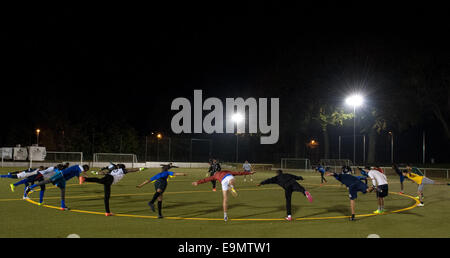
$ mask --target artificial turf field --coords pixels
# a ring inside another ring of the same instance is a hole
[[[332,177],[327,177],[328,183],[320,187],[320,173],[309,172],[293,173],[303,176],[305,180],[299,181],[313,196],[315,202],[309,203],[301,193],[293,193],[292,204],[294,221],[284,221],[285,211],[284,193],[278,185],[255,186],[259,182],[276,174],[272,171],[261,171],[255,174],[253,182],[244,182],[242,176],[237,176],[236,187],[240,196],[236,198],[229,196],[229,221],[223,222],[222,195],[219,184],[217,192],[212,192],[210,182],[194,187],[190,183],[206,176],[206,169],[188,169],[174,168],[173,172],[186,172],[189,176],[179,176],[171,179],[164,195],[163,208],[164,219],[156,219],[157,213],[152,212],[147,204],[155,190],[153,184],[148,184],[139,190],[136,186],[160,171],[160,169],[147,169],[141,172],[127,174],[118,184],[112,186],[112,194],[110,202],[111,210],[116,216],[108,217],[104,216],[103,193],[103,185],[92,183],[79,184],[76,179],[69,180],[66,192],[66,205],[72,210],[63,212],[54,208],[60,205],[59,189],[48,184],[45,196],[45,206],[39,206],[31,202],[22,200],[23,186],[18,186],[13,193],[8,185],[17,181],[17,179],[0,179],[0,238],[64,238],[71,234],[77,234],[82,238],[227,238],[314,238],[318,237],[365,238],[370,234],[377,234],[383,238],[450,238],[450,185],[425,185],[425,207],[414,207],[416,202],[413,198],[395,193],[400,191],[398,176],[389,176],[389,195],[385,200],[386,214],[371,216],[372,212],[377,208],[375,193],[359,194],[356,203],[357,220],[352,222],[346,217],[350,214],[348,190]],[[417,185],[405,180],[405,194],[416,197]],[[1,174],[17,170],[17,168],[1,168]],[[35,192],[30,195],[32,201],[38,201],[39,193]]]

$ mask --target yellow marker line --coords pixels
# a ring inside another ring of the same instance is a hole
[[[396,213],[397,213],[415,208],[420,202],[414,197],[409,195],[402,194],[395,192],[391,192],[391,194],[397,194],[395,195],[405,196],[414,200],[415,204],[411,206],[397,210],[393,211],[385,212],[382,214],[363,214],[357,215],[354,217],[366,217]],[[208,221],[224,221],[220,218],[197,218],[175,217],[164,217],[164,219],[179,220],[185,220]],[[304,220],[320,220],[337,219],[348,218],[351,216],[336,216],[332,217],[312,217],[300,218],[294,219],[299,221]],[[285,219],[279,218],[264,218],[260,219],[254,218],[248,218],[246,219],[228,219],[234,221],[282,221]],[[146,218],[156,219],[158,216],[150,216],[127,214],[122,214],[118,213],[113,216],[123,217]],[[261,188],[257,189],[253,188],[245,188],[239,190],[241,191],[247,191],[270,190],[280,190],[281,188],[277,187],[275,188]],[[81,210],[69,210],[69,211],[81,213],[100,215],[104,215],[106,213]],[[180,192],[168,192],[164,194],[194,193],[200,193],[211,192],[209,191],[184,191]],[[60,209],[59,207],[47,205],[43,204],[42,206],[47,208]],[[124,194],[122,195],[114,195],[117,196],[145,195],[143,194]],[[27,199],[27,201],[33,204],[39,205],[40,204],[30,199]],[[91,198],[94,196],[79,196],[74,198]],[[341,186],[339,185],[326,185],[329,186]]]

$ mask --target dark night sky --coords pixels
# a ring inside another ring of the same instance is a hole
[[[193,89],[203,89],[205,96],[229,97],[246,96],[278,97],[283,80],[281,70],[293,77],[292,65],[305,72],[298,77],[308,87],[309,75],[317,74],[320,69],[327,66],[328,56],[342,56],[358,62],[359,55],[368,57],[367,72],[372,71],[386,63],[386,76],[392,75],[388,69],[396,66],[396,58],[407,57],[410,53],[425,52],[448,55],[446,34],[449,30],[445,8],[417,6],[396,6],[380,3],[364,5],[351,5],[335,4],[324,6],[309,6],[299,3],[262,5],[255,2],[238,6],[213,5],[191,5],[105,6],[69,8],[13,9],[2,38],[3,52],[3,68],[2,106],[24,106],[4,115],[9,120],[30,121],[28,127],[38,126],[39,117],[68,112],[68,119],[80,121],[87,115],[107,117],[123,117],[141,132],[170,127],[170,103],[176,96],[192,97]],[[31,110],[24,103],[31,105]]]

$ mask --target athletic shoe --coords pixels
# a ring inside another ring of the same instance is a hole
[[[425,205],[423,203],[419,203],[417,206],[419,207],[423,207]]]
[[[158,215],[158,219],[161,219],[165,217],[162,215]]]
[[[67,207],[61,207],[60,210],[62,211],[66,211],[70,209]]]
[[[138,169],[140,170],[138,171],[142,171],[146,168],[142,167]]]
[[[227,215],[224,216],[224,221],[226,222],[228,219]]]
[[[27,200],[30,199],[28,196],[23,196],[23,200]]]
[[[239,196],[238,195],[238,194],[234,187],[232,187],[231,190],[232,195],[235,197]]]
[[[212,191],[215,192],[216,192],[216,188],[213,188]]]
[[[11,191],[14,192],[15,188],[14,184],[10,184]]]
[[[305,191],[305,194],[308,199],[308,200],[311,204],[313,201],[313,199],[311,195],[308,191]]]
[[[113,216],[113,214],[111,213],[105,213],[105,216]]]
[[[41,206],[45,203],[42,202],[37,204],[39,205],[40,206]]]
[[[292,221],[292,217],[291,216],[287,216],[286,218],[285,216],[285,220],[290,221]]]
[[[403,194],[405,193],[401,191],[401,192],[398,193]]]
[[[79,184],[83,184],[85,181],[85,177],[80,176],[79,179]]]
[[[148,204],[153,212],[155,212],[155,207],[153,203],[149,202]]]
[[[29,194],[33,192],[33,191],[30,186],[28,186],[25,188],[25,192],[24,197],[28,197]]]
[[[372,213],[377,214],[381,214],[383,212],[381,211],[377,209],[377,210]]]

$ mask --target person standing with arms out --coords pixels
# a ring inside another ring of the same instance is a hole
[[[404,185],[403,183],[405,178],[402,172],[397,165],[398,164],[393,164],[392,167],[394,171],[400,178],[400,183],[401,189],[400,194],[403,194],[404,192]]]
[[[354,221],[355,219],[355,201],[357,198],[357,192],[362,192],[363,194],[367,193],[367,185],[362,182],[361,180],[356,177],[349,174],[341,174],[328,172],[324,175],[328,176],[332,176],[347,187],[349,191],[350,202],[351,212],[351,216],[350,221]]]
[[[164,165],[161,170],[163,171],[159,173],[135,187],[140,188],[147,184],[151,182],[155,182],[155,192],[152,199],[148,204],[153,212],[155,212],[154,202],[158,199],[158,218],[163,218],[162,211],[162,207],[163,193],[165,192],[167,185],[167,181],[169,177],[180,176],[186,176],[186,174],[184,173],[176,173],[171,171],[167,171],[171,168],[171,165]]]
[[[252,171],[252,167],[250,163],[249,164],[248,160],[245,160],[244,165],[243,163],[243,168],[244,172],[250,172]],[[250,179],[250,181],[253,181],[253,174],[249,175]],[[244,182],[246,182],[246,176],[248,175],[244,175]]]
[[[284,173],[281,169],[276,171],[277,176],[264,180],[256,186],[260,186],[266,184],[277,184],[282,187],[285,191],[286,209],[287,215],[286,220],[290,221],[292,220],[291,203],[292,192],[301,192],[307,198],[309,202],[313,201],[311,194],[307,191],[306,191],[304,187],[299,184],[296,180],[302,180],[304,179],[300,176]]]
[[[374,169],[370,170],[369,169],[368,175],[372,180],[372,185],[373,185],[369,190],[369,192],[373,191],[375,188],[378,201],[378,209],[373,213],[378,214],[384,213],[384,199],[388,194],[388,183],[386,175],[378,170]]]
[[[204,183],[211,181],[216,180],[220,182],[222,186],[223,199],[223,203],[224,221],[228,220],[227,212],[228,206],[227,204],[228,200],[228,191],[230,190],[233,196],[237,198],[237,193],[234,187],[235,183],[235,175],[249,175],[255,172],[242,172],[222,171],[218,171],[220,172],[215,172],[214,175],[197,181],[196,182],[192,182],[192,185],[197,186]]]
[[[210,177],[214,175],[217,172],[221,171],[221,167],[219,162],[215,159],[216,158],[212,159],[211,166],[210,164],[209,170],[208,172]],[[216,192],[216,180],[213,180],[211,181],[212,185],[212,191]]]

